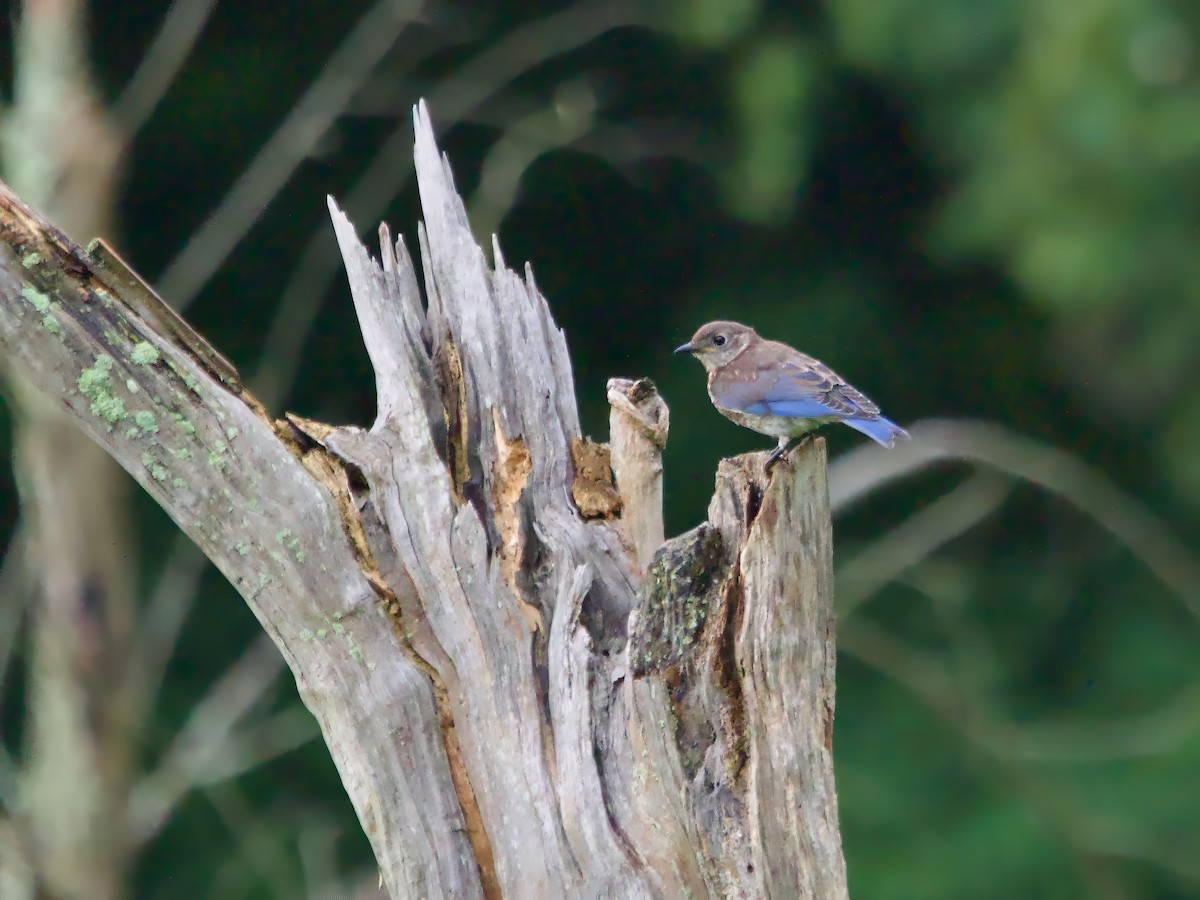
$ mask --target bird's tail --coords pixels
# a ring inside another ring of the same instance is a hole
[[[897,438],[905,440],[911,439],[910,435],[902,428],[887,418],[880,416],[873,419],[856,419],[848,418],[843,420],[844,424],[866,435],[881,445],[887,448],[893,448]]]

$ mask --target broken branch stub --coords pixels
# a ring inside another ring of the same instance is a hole
[[[611,378],[607,385],[607,398],[610,404],[610,440],[612,467],[623,508],[619,524],[640,566],[644,568],[664,541],[662,452],[665,447],[669,425],[669,411],[650,379]]]

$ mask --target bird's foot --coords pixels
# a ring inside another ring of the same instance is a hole
[[[776,464],[780,461],[794,449],[798,448],[806,444],[812,439],[812,435],[805,435],[800,437],[791,439],[784,443],[782,443],[773,450],[766,460],[764,467],[765,473],[769,475]]]
[[[765,473],[769,475],[774,467],[780,460],[787,451],[790,444],[780,444],[770,453],[765,462],[764,467]]]

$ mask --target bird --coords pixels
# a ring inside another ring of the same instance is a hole
[[[878,406],[822,362],[783,343],[761,338],[752,327],[730,321],[713,321],[701,327],[688,342],[674,349],[676,354],[688,353],[697,359],[706,369],[709,396],[717,411],[738,425],[778,439],[778,445],[765,462],[768,471],[797,443],[823,424],[840,421],[887,448],[894,447],[897,439],[910,440],[910,435],[893,421],[881,415]]]

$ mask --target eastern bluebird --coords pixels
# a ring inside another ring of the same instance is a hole
[[[890,449],[898,438],[909,439],[911,435],[881,414],[875,404],[821,362],[780,342],[763,340],[751,327],[728,321],[715,321],[701,327],[689,342],[677,348],[674,353],[690,353],[701,362],[708,374],[708,393],[717,411],[732,421],[757,432],[779,438],[779,444],[766,461],[768,470],[785,454],[795,440],[828,422],[842,422]]]

